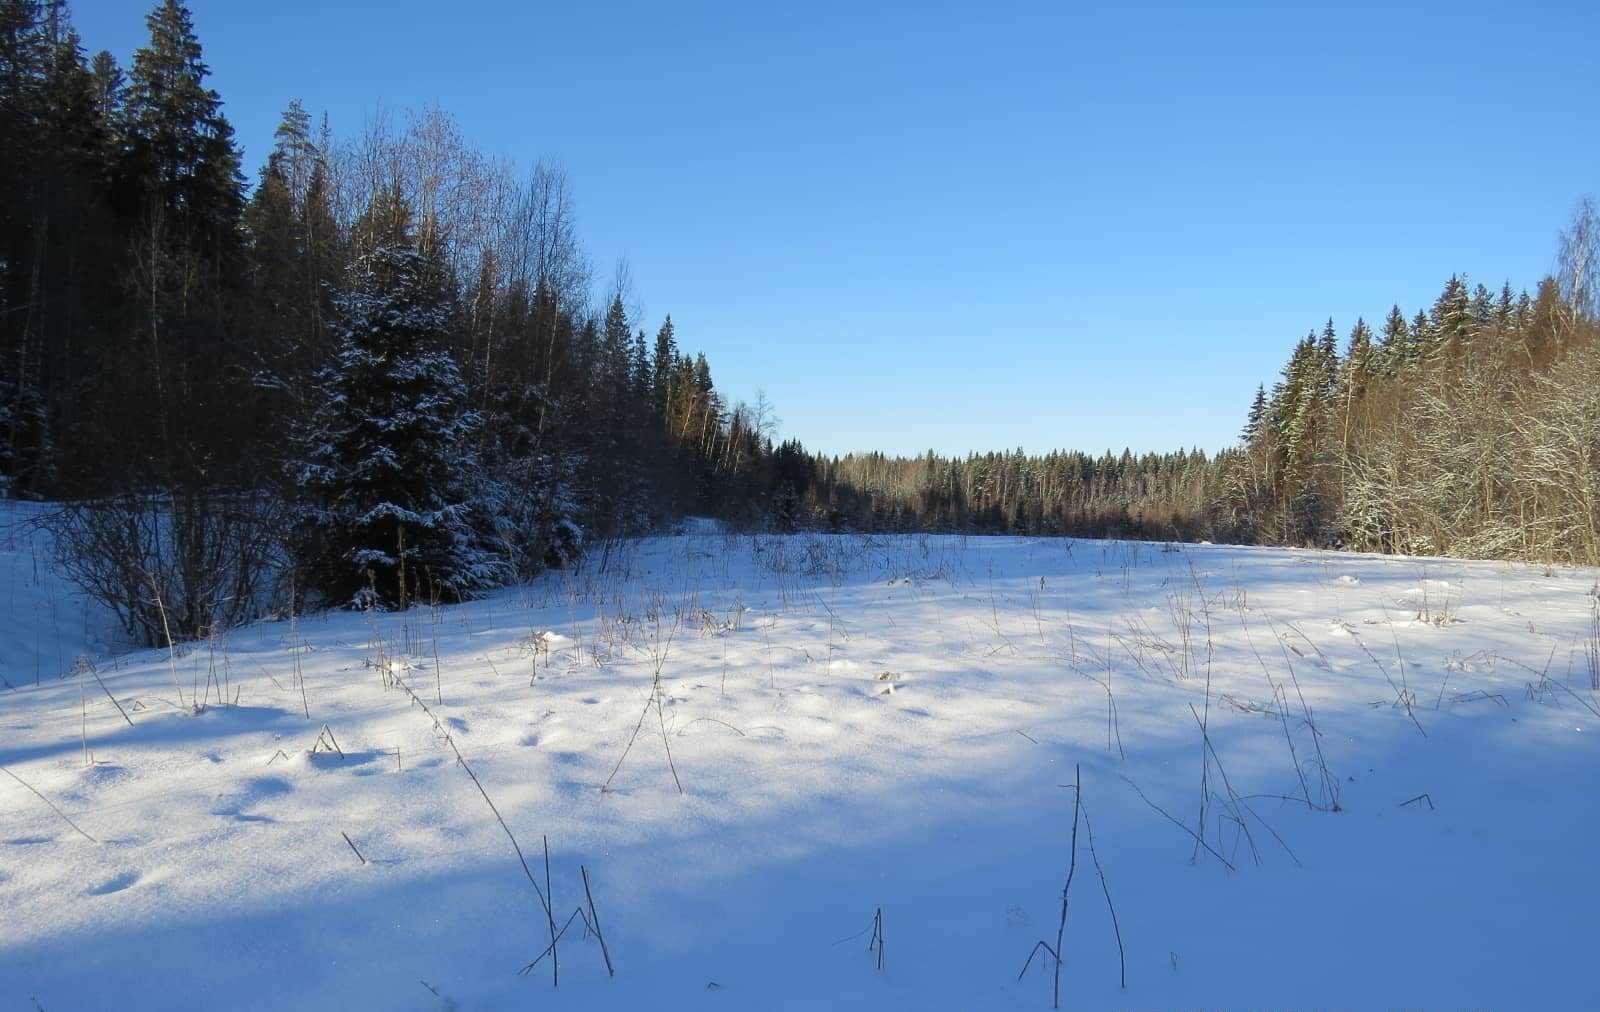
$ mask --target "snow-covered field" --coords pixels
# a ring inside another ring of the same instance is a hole
[[[1049,1008],[1054,967],[1046,952],[1017,980],[1036,941],[1055,942],[1073,846],[1075,776],[1083,792],[1061,974],[1063,1008],[1593,1008],[1600,1005],[1594,930],[1600,914],[1600,695],[1589,690],[1595,571],[1220,547],[1005,539],[721,536],[702,528],[612,554],[609,571],[560,574],[468,606],[259,624],[184,650],[108,653],[105,620],[52,577],[34,534],[0,532],[5,598],[0,616],[0,798],[0,1009],[42,1009]],[[548,944],[545,840],[556,929],[582,907],[551,958],[519,977]],[[868,948],[881,909],[883,968]],[[606,943],[584,935],[592,908]]]

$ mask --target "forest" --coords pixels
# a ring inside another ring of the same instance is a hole
[[[1296,343],[1277,383],[1254,392],[1237,444],[1208,455],[1199,448],[1162,454],[1054,452],[1041,456],[1018,450],[950,458],[893,459],[873,454],[806,460],[793,479],[814,510],[841,510],[854,524],[881,529],[923,529],[1345,548],[1359,551],[1600,564],[1600,349],[1596,348],[1595,286],[1600,217],[1586,199],[1560,238],[1560,274],[1543,278],[1532,296],[1503,284],[1497,292],[1452,276],[1432,305],[1410,317],[1393,305],[1377,331],[1359,318],[1343,340],[1331,319]]]
[[[1002,533],[1217,542],[1600,564],[1600,335],[1595,292],[1600,266],[1600,213],[1584,199],[1559,235],[1553,270],[1529,292],[1451,276],[1432,305],[1356,320],[1344,335],[1331,319],[1295,343],[1278,381],[1254,391],[1237,445],[1157,454],[999,451],[958,457],[812,454],[798,439],[779,440],[773,404],[730,402],[670,318],[643,320],[625,263],[605,279],[581,244],[574,182],[552,161],[521,169],[477,148],[446,109],[422,108],[344,134],[288,96],[273,149],[249,177],[185,3],[161,0],[148,15],[149,39],[125,68],[78,37],[64,0],[0,0],[0,339],[0,494],[61,504],[49,521],[72,578],[116,609],[130,635],[151,644],[306,607],[406,608],[412,602],[468,599],[696,513],[746,529]]]

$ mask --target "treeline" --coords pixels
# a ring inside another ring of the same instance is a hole
[[[1395,305],[1377,330],[1358,319],[1343,341],[1332,320],[1297,343],[1278,383],[1257,389],[1238,445],[1211,456],[1197,450],[1145,455],[1005,452],[951,457],[809,456],[795,443],[777,448],[778,516],[813,525],[878,530],[922,530],[1194,540],[1600,564],[1600,329],[1595,308],[1600,265],[1600,216],[1586,199],[1561,237],[1556,269],[1531,295],[1451,277],[1431,306],[1409,317]]]
[[[1257,390],[1239,448],[1220,458],[1214,525],[1218,537],[1233,541],[1344,546],[1360,550],[1600,564],[1600,334],[1595,301],[1600,259],[1600,216],[1586,199],[1561,237],[1556,273],[1542,280],[1533,296],[1503,287],[1497,292],[1452,276],[1430,308],[1409,318],[1396,305],[1376,331],[1359,319],[1349,333],[1342,355],[1333,322],[1298,343],[1273,390]]]
[[[839,457],[807,456],[797,443],[784,443],[775,452],[775,516],[815,526],[884,531],[930,530],[942,532],[1193,540],[1210,536],[1209,504],[1217,473],[1213,460],[1199,449],[1162,454],[1105,453],[1097,457],[1069,450],[1031,456],[1022,450],[969,455],[959,460],[932,453],[910,459],[871,453]]]
[[[432,108],[342,138],[291,101],[252,187],[184,3],[161,0],[148,15],[149,40],[125,72],[107,51],[89,57],[62,0],[0,0],[0,414],[0,493],[69,502],[58,532],[76,576],[120,608],[131,633],[159,642],[163,623],[188,636],[245,617],[272,593],[265,581],[287,573],[278,600],[402,606],[416,599],[458,598],[572,558],[586,542],[636,532],[684,511],[749,515],[766,509],[772,417],[768,407],[727,403],[704,356],[683,353],[670,317],[644,329],[623,267],[600,300],[578,234],[571,186],[559,168],[541,163],[525,176],[471,146],[448,113]]]

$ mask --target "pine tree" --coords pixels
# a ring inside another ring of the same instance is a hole
[[[420,595],[463,598],[501,578],[502,566],[478,546],[473,524],[477,475],[471,440],[478,418],[465,407],[466,391],[458,365],[449,353],[449,311],[442,265],[417,250],[404,207],[379,206],[368,215],[368,249],[352,262],[336,305],[340,327],[332,360],[320,377],[321,406],[300,435],[298,458],[290,466],[297,497],[297,553],[307,579],[330,603],[404,608]]]

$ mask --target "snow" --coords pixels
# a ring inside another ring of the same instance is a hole
[[[9,714],[19,705],[4,693],[11,686],[32,685],[70,672],[80,656],[101,657],[119,648],[120,633],[113,615],[89,599],[56,570],[50,541],[38,525],[51,508],[44,504],[0,500],[0,713]],[[0,752],[7,742],[0,739]]]
[[[63,1008],[1049,1008],[1052,969],[1042,955],[1016,980],[1035,942],[1055,939],[1071,851],[1074,767],[1126,952],[1127,990],[1102,884],[1080,829],[1061,977],[1063,1007],[1593,1007],[1592,923],[1600,908],[1599,697],[1585,688],[1596,571],[1298,551],[1052,540],[834,536],[740,537],[694,523],[685,534],[639,542],[608,572],[564,571],[466,605],[378,616],[341,612],[242,628],[222,642],[108,658],[92,609],[30,563],[37,541],[13,536],[0,555],[6,570],[0,764],[50,800],[92,843],[14,779],[0,782],[0,1005]],[[616,977],[579,921],[560,939],[558,988],[550,959],[518,976],[549,942],[548,920],[508,838],[471,778],[479,779],[543,888],[545,847],[558,927],[584,900],[584,867]],[[1194,829],[1203,771],[1212,790],[1203,848],[1139,795]],[[71,664],[78,652],[99,654],[97,672],[129,718]],[[882,909],[884,970],[866,946]],[[1199,717],[1222,764],[1203,767]],[[659,667],[661,714],[648,707]]]

